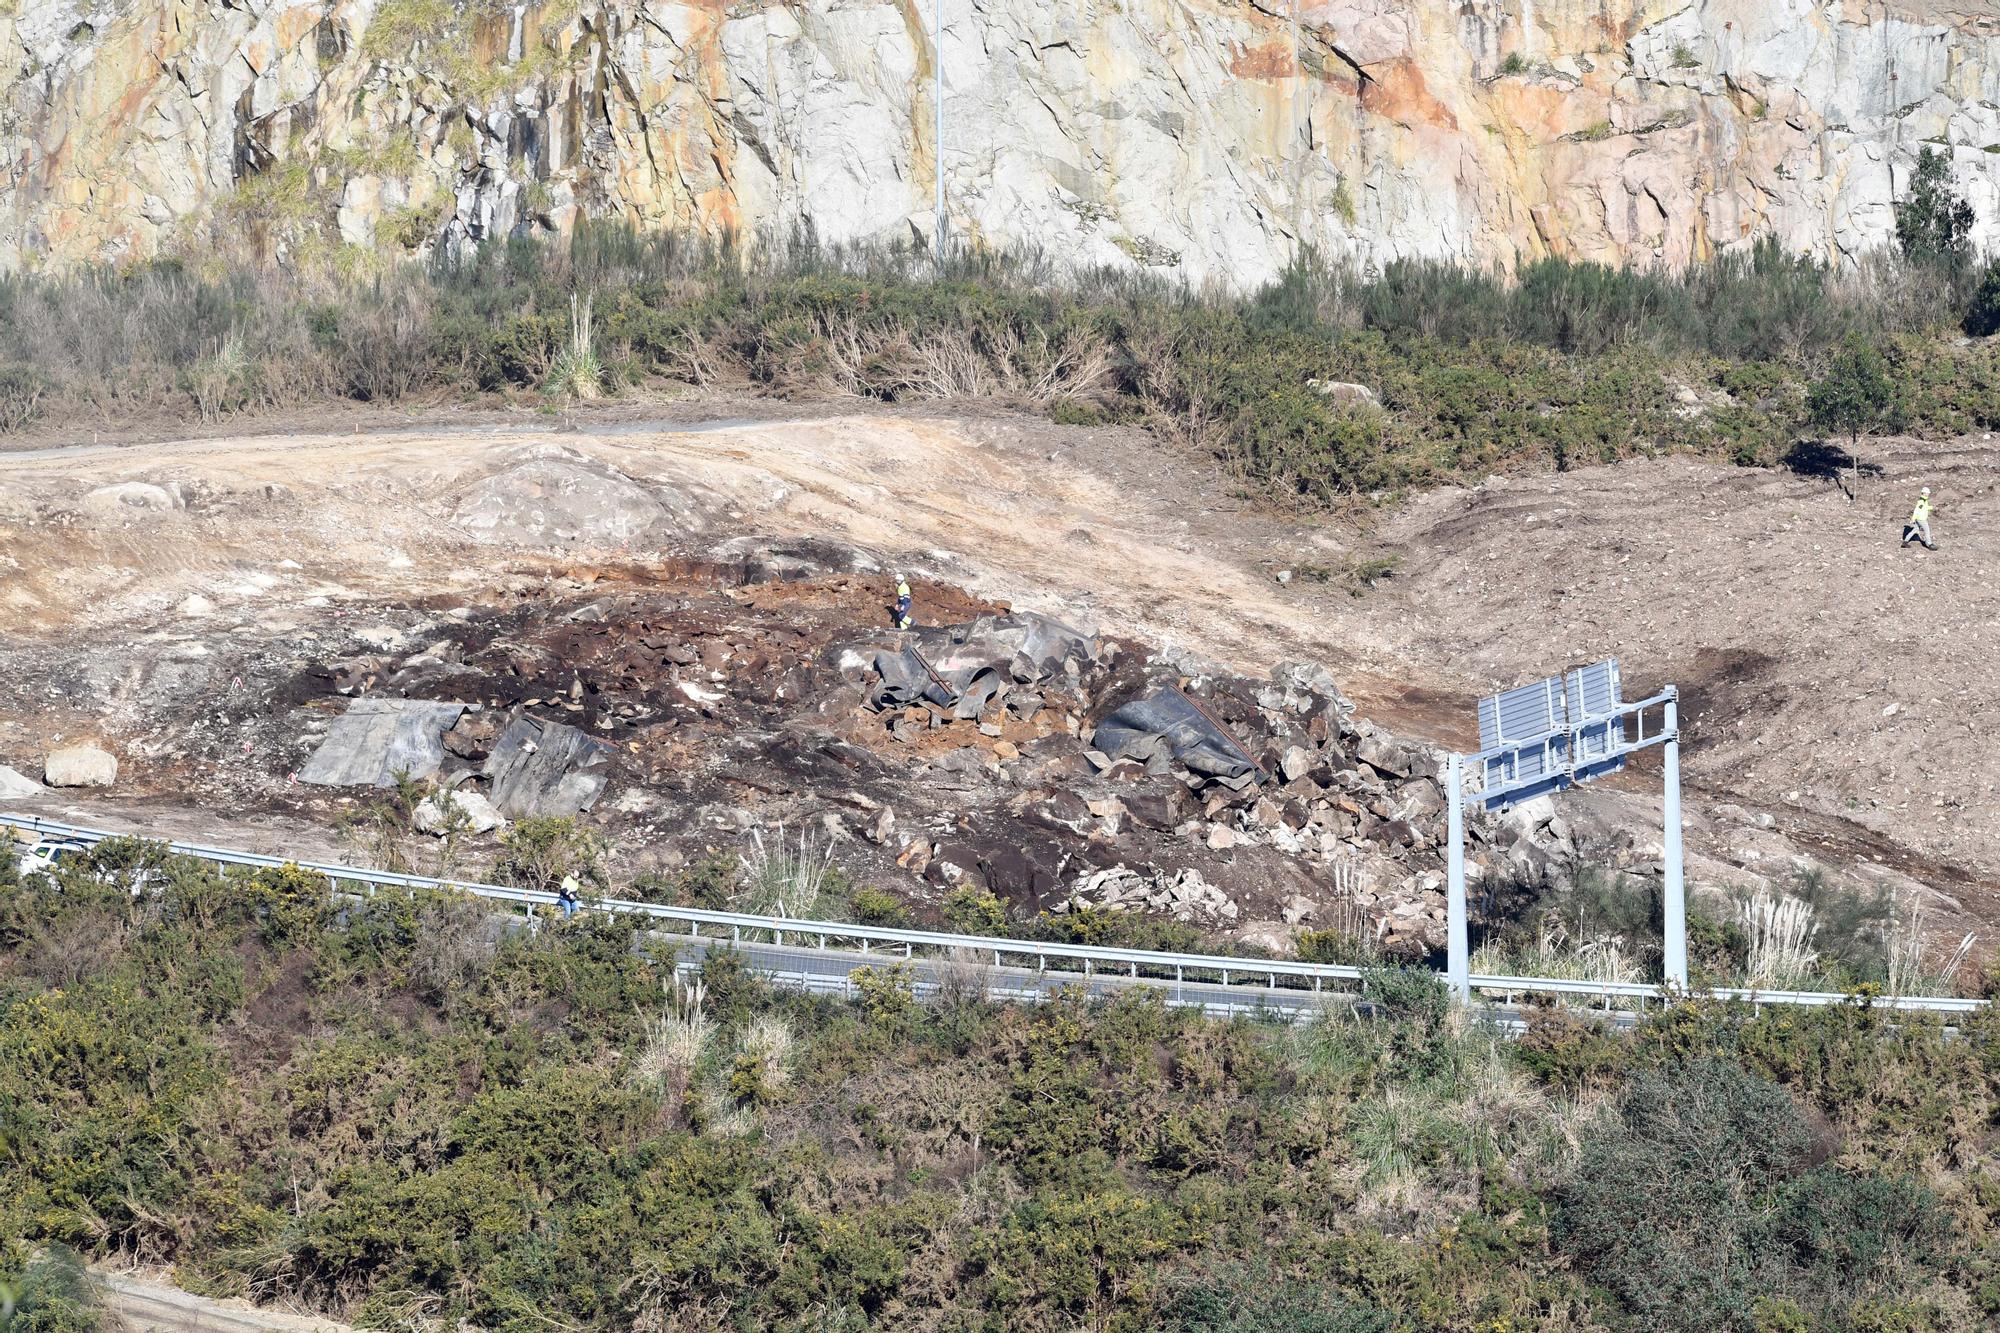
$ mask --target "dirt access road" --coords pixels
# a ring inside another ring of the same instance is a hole
[[[1182,648],[1246,670],[1291,657],[1326,662],[1371,717],[1451,744],[1469,742],[1471,699],[1571,662],[1617,653],[1636,688],[1673,680],[1688,694],[1689,778],[1709,799],[1766,811],[1829,855],[1879,859],[1951,890],[1975,916],[2000,921],[2000,765],[1992,757],[2000,552],[1991,536],[2000,458],[1984,440],[1947,448],[1884,444],[1868,455],[1884,469],[1851,504],[1825,479],[1669,459],[1435,492],[1354,522],[1286,520],[1233,498],[1226,480],[1131,430],[1067,428],[1005,415],[960,418],[849,413],[690,428],[634,421],[551,435],[545,429],[239,437],[118,448],[83,446],[0,457],[0,558],[13,566],[2,593],[19,634],[72,638],[201,597],[223,618],[282,633],[288,606],[348,590],[476,593],[516,564],[522,540],[496,545],[488,520],[568,561],[610,561],[677,524],[684,539],[721,541],[745,531],[838,538],[977,593]],[[539,457],[614,471],[653,497],[645,531],[602,496],[542,496],[497,517],[468,500],[485,480]],[[188,505],[170,514],[82,504],[88,491],[126,480],[178,486]],[[1939,488],[1939,553],[1897,549],[1897,522],[1921,481]],[[1366,595],[1303,575],[1380,554],[1399,558],[1396,576]],[[542,503],[570,517],[535,529]]]

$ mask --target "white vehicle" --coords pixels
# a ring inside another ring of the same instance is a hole
[[[50,871],[67,847],[59,844],[39,842],[26,849],[16,852],[16,870],[18,875],[25,877],[31,874]]]

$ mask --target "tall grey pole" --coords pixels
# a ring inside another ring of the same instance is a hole
[[[1665,980],[1669,987],[1685,992],[1689,984],[1686,933],[1682,817],[1681,813],[1677,698],[1669,686],[1669,697],[1664,707],[1664,762],[1663,839]]]
[[[1462,1001],[1469,1000],[1469,948],[1464,857],[1463,777],[1461,756],[1454,752],[1448,759],[1448,831],[1447,982],[1454,996]]]
[[[945,190],[943,173],[944,93],[942,52],[943,32],[943,0],[934,0],[934,104],[935,119],[934,142],[935,220],[935,257],[938,270],[942,272],[945,256],[946,230]]]

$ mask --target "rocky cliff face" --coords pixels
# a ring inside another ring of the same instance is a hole
[[[824,240],[930,237],[939,157],[953,234],[1036,248],[1068,261],[1156,266],[1198,282],[1244,283],[1270,275],[1304,244],[1371,263],[1411,254],[1499,262],[1552,253],[1611,261],[1685,263],[1771,233],[1792,249],[1841,257],[1887,241],[1892,201],[1923,143],[1946,145],[1988,242],[2000,225],[2000,5],[1972,0],[943,0],[943,142],[935,134],[932,0],[0,0],[0,133],[8,179],[0,214],[0,268],[145,255],[200,240],[213,219],[280,255],[344,246],[379,255],[616,215],[647,226],[776,238],[809,226]]]

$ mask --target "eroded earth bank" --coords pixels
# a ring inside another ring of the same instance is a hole
[[[674,419],[419,418],[400,430],[44,448],[0,456],[1,760],[25,777],[8,809],[253,848],[488,873],[498,832],[463,830],[446,841],[384,824],[374,781],[391,763],[507,818],[578,812],[610,839],[612,884],[685,882],[704,861],[799,838],[930,923],[956,889],[991,892],[1016,922],[1087,906],[1182,923],[1177,938],[1290,952],[1301,929],[1364,933],[1393,955],[1424,957],[1442,945],[1440,747],[1471,745],[1475,697],[1572,663],[1620,655],[1631,692],[1674,681],[1687,700],[1690,877],[1717,900],[1808,873],[1928,901],[1939,932],[1979,929],[1994,917],[2000,833],[1990,752],[1994,452],[1978,439],[1922,459],[1887,445],[1856,503],[1809,475],[1663,460],[1439,492],[1351,519],[1294,522],[1243,505],[1213,472],[1119,428],[1066,428],[1002,414],[951,420],[888,414],[741,419],[738,404],[673,403]],[[1658,882],[1659,806],[1655,760],[1595,789],[1473,825],[1481,910],[1497,916],[1579,873],[1623,872],[1635,894]],[[1942,489],[1940,552],[1899,551],[1895,512],[1919,478]],[[41,787],[48,755],[84,743],[117,758],[110,786]],[[899,636],[888,624],[896,579],[912,582],[917,631]]]

